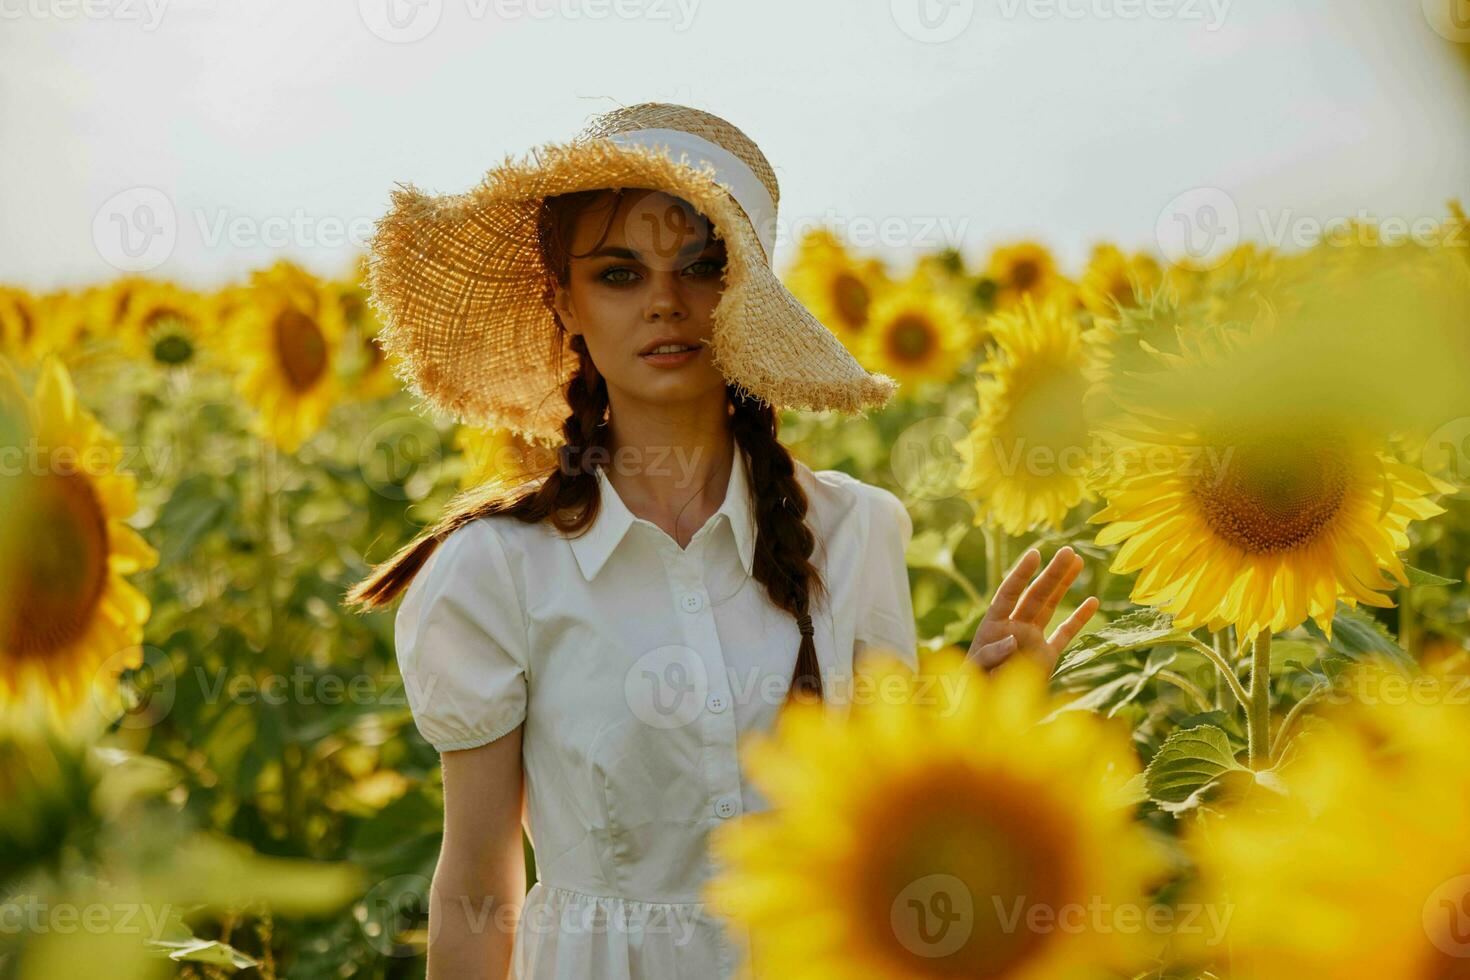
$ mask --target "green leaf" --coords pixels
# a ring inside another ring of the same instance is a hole
[[[935,529],[926,529],[914,535],[906,551],[906,562],[910,567],[949,570],[954,569],[953,554],[959,543],[970,531],[971,527],[964,524],[955,524],[943,530]]]
[[[1119,616],[1111,622],[1091,632],[1078,636],[1059,661],[1055,673],[1059,674],[1072,670],[1103,656],[1182,640],[1189,635],[1188,631],[1175,627],[1169,615],[1152,608],[1138,608]]]
[[[213,529],[222,525],[231,505],[227,492],[211,474],[197,474],[182,481],[175,487],[161,510],[156,523],[162,539],[160,562],[165,568],[193,551],[200,540]]]
[[[1272,641],[1270,652],[1271,659],[1270,670],[1273,675],[1289,670],[1294,662],[1298,669],[1307,669],[1317,661],[1322,652],[1321,644],[1303,640],[1277,640]]]
[[[1145,771],[1145,779],[1150,797],[1163,809],[1176,813],[1198,805],[1204,793],[1227,773],[1249,771],[1236,761],[1227,733],[1214,725],[1202,725],[1193,728],[1176,731],[1168,737]]]
[[[1407,670],[1413,670],[1416,666],[1415,661],[1397,642],[1382,624],[1371,615],[1358,607],[1350,607],[1339,601],[1332,622],[1332,637],[1328,644],[1331,649],[1355,661],[1375,659],[1383,660]],[[1313,636],[1327,640],[1314,621],[1308,620],[1305,626]]]
[[[1413,566],[1405,564],[1406,574],[1411,586],[1429,585],[1440,586],[1451,586],[1461,584],[1461,580],[1441,576]]]
[[[246,969],[260,966],[257,960],[227,944],[195,938],[178,942],[151,940],[147,944],[155,951],[166,953],[171,960],[183,962],[195,962],[236,969]]]

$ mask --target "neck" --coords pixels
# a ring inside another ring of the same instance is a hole
[[[733,465],[734,440],[728,418],[728,403],[722,389],[719,398],[673,404],[654,404],[613,398],[609,414],[611,456],[606,467],[608,478],[631,513],[661,526],[683,546],[724,500]]]

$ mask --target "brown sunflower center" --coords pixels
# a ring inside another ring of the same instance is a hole
[[[6,541],[8,554],[0,572],[5,587],[0,592],[5,648],[22,657],[42,658],[80,639],[87,631],[108,579],[108,551],[106,519],[91,483],[83,473],[47,474],[27,478],[16,489],[15,534]]]
[[[1250,554],[1270,554],[1294,549],[1312,540],[1334,517],[1346,498],[1350,484],[1350,467],[1342,453],[1329,447],[1303,448],[1284,438],[1272,446],[1234,447],[1215,454],[1221,465],[1198,465],[1193,492],[1211,529],[1220,537]]]
[[[928,319],[915,313],[905,313],[897,317],[890,326],[887,337],[887,345],[891,354],[896,360],[912,363],[925,362],[937,348],[936,328]]]
[[[34,337],[35,327],[34,320],[27,306],[23,303],[17,303],[16,310],[19,318],[21,330],[20,340],[27,343]]]
[[[855,330],[860,328],[867,322],[870,298],[869,290],[862,280],[848,272],[839,272],[832,281],[832,300],[837,313],[847,328]]]
[[[1035,927],[1037,909],[1052,916],[1073,900],[1072,852],[1062,818],[1035,804],[1036,792],[1000,776],[955,769],[925,774],[885,802],[866,876],[865,898],[872,918],[871,931],[881,953],[892,962],[894,975],[981,978],[1008,976],[1018,972],[1055,936],[1051,930]]]
[[[153,356],[158,363],[173,365],[186,363],[193,357],[194,347],[188,332],[186,315],[176,310],[165,308],[160,308],[148,314],[143,327],[152,337],[151,347]]]
[[[1014,288],[1020,291],[1028,291],[1036,284],[1040,277],[1041,273],[1040,265],[1035,261],[1030,259],[1023,259],[1015,262],[1011,268],[1011,283]]]
[[[1130,305],[1135,297],[1131,281],[1127,274],[1121,272],[1112,276],[1108,289],[1108,296],[1122,305]]]
[[[325,337],[315,320],[298,310],[289,307],[277,316],[274,323],[274,333],[279,364],[290,386],[297,392],[309,391],[320,379],[328,367],[328,355]]]

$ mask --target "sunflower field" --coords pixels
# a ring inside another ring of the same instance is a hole
[[[1101,244],[1083,269],[1065,270],[1040,242],[1014,242],[976,262],[953,250],[917,254],[903,272],[822,230],[805,236],[783,275],[790,289],[870,367],[903,383],[893,403],[864,417],[787,413],[782,438],[812,469],[841,469],[902,496],[915,522],[908,558],[921,650],[917,675],[880,656],[868,676],[879,691],[843,717],[793,704],[745,760],[777,808],[761,819],[724,823],[711,838],[726,867],[707,895],[794,978],[1470,978],[1470,230],[1453,202],[1430,239],[1393,238],[1369,225],[1301,252],[1242,245],[1215,263],[1184,266]],[[48,294],[0,290],[0,977],[423,977],[429,885],[443,830],[439,757],[416,733],[395,663],[391,613],[358,614],[342,596],[464,490],[551,466],[548,449],[427,417],[412,403],[380,349],[362,263],[333,280],[283,261],[212,293],[139,276]],[[1102,610],[1049,671],[1024,654],[986,674],[963,657],[1001,577],[1025,551],[1069,546],[1087,562],[1055,616],[1096,594]]]

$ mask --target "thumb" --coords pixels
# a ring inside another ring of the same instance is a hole
[[[1017,644],[1016,638],[1012,635],[990,643],[980,647],[976,654],[975,658],[982,667],[988,669],[997,665],[1016,652]]]

